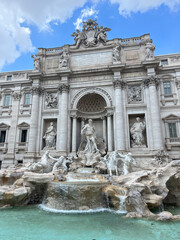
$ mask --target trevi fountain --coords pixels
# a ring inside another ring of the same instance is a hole
[[[96,21],[89,19],[84,25],[82,32],[78,31],[73,33],[75,44],[71,46],[67,45],[61,49],[40,49],[38,54],[33,56],[35,69],[27,74],[33,84],[32,88],[16,89],[12,93],[14,108],[2,110],[4,115],[4,122],[0,124],[1,132],[1,160],[2,168],[0,172],[0,235],[2,240],[9,239],[72,240],[139,240],[143,239],[152,240],[177,240],[180,235],[179,229],[180,211],[180,174],[179,139],[175,132],[175,123],[179,121],[178,110],[176,115],[171,114],[171,105],[168,105],[169,115],[165,116],[161,107],[164,126],[161,130],[161,118],[158,105],[166,106],[167,97],[159,101],[157,91],[162,91],[163,80],[158,77],[155,72],[160,60],[155,57],[153,52],[155,48],[148,34],[135,39],[126,40],[120,39],[106,40],[108,28],[99,27]],[[26,104],[16,108],[21,101],[26,101],[30,90],[32,95],[31,105]],[[141,66],[135,72],[142,71],[142,74],[132,74],[134,68],[131,64],[135,61]],[[93,61],[97,57],[101,58],[98,63],[101,68],[94,70]],[[7,120],[11,114],[13,123],[10,128]],[[178,99],[172,99],[169,104],[177,104]],[[18,129],[17,138],[14,134],[14,129]],[[137,80],[131,80],[131,76],[137,76]],[[179,83],[177,78],[176,85],[179,92]],[[17,112],[21,111],[19,117],[15,117]],[[101,55],[92,57],[96,52]],[[86,70],[90,77],[86,79]],[[47,62],[43,57],[47,54]],[[82,55],[87,51],[86,58]],[[91,86],[92,76],[94,81]],[[138,57],[142,58],[139,63]],[[82,65],[82,69],[77,68]]]

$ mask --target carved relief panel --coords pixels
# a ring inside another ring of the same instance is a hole
[[[58,93],[50,92],[48,94],[48,91],[45,95],[45,108],[48,109],[56,109],[58,106]]]
[[[141,85],[129,85],[128,88],[128,102],[129,104],[138,103],[143,101],[142,93],[142,89]]]

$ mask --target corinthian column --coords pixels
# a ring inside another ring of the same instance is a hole
[[[12,115],[11,121],[11,125],[8,136],[8,155],[14,154],[15,147],[16,141],[16,137],[18,121],[19,107],[21,96],[20,92],[14,92],[12,95],[12,110],[11,117]]]
[[[157,83],[158,85],[157,77],[153,75],[148,77],[147,78],[145,81],[146,86],[150,87],[149,88],[150,105],[151,119],[152,128],[154,148],[156,150],[163,148],[162,129],[161,125],[162,126],[160,113],[160,109],[158,97],[157,92]]]
[[[76,149],[77,143],[76,145],[77,135],[77,116],[73,116],[72,132],[72,152],[75,153],[76,153]]]
[[[112,116],[109,112],[107,115],[107,121],[108,135],[108,152],[111,152],[113,150],[112,139],[113,141],[112,136]]]
[[[38,125],[39,113],[39,98],[41,93],[41,89],[38,84],[38,86],[33,86],[32,89],[32,108],[31,113],[30,128],[29,137],[28,148],[28,152],[30,153],[34,153],[36,152],[37,140]]]
[[[60,86],[61,96],[61,108],[60,117],[59,134],[59,150],[65,154],[66,154],[67,150],[67,145],[68,127],[68,97],[69,85],[63,84]]]
[[[123,92],[122,88],[123,89],[125,85],[125,83],[120,79],[114,81],[115,95],[115,146],[116,150],[125,150],[125,132],[124,117],[123,100]]]

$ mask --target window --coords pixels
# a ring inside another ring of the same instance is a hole
[[[168,60],[166,59],[162,60],[161,61],[161,65],[163,66],[168,65]]]
[[[164,92],[165,95],[171,95],[172,94],[171,85],[170,81],[166,82],[163,82]]]
[[[8,107],[10,104],[10,96],[11,98],[10,94],[6,95],[5,94],[4,106]]]
[[[10,76],[7,76],[7,80],[10,81],[12,80],[12,75],[8,75]]]
[[[25,93],[24,104],[26,105],[30,105],[30,95],[31,97],[30,93]]]
[[[18,160],[17,163],[19,164],[23,164],[23,160]]]
[[[169,134],[170,138],[177,138],[177,134],[176,123],[168,123],[169,130]]]
[[[6,137],[6,130],[1,130],[0,133],[0,143],[5,143]]]
[[[27,129],[23,129],[25,130],[22,130],[21,135],[21,142],[26,142],[27,140]]]

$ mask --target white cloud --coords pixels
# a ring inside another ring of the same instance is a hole
[[[112,4],[119,4],[119,13],[124,16],[128,16],[133,12],[145,12],[153,8],[157,8],[163,4],[169,7],[170,9],[175,10],[180,6],[180,0],[51,0],[0,0],[0,70],[6,64],[14,62],[22,53],[26,53],[34,50],[34,48],[31,39],[31,33],[30,29],[31,25],[36,25],[40,31],[45,30],[50,30],[51,28],[50,24],[52,23],[56,25],[60,23],[64,23],[67,19],[71,17],[76,9],[83,7],[85,3],[90,2],[95,5],[91,8],[86,8],[82,10],[80,16],[77,20],[75,24],[77,28],[81,28],[82,21],[87,19],[88,17],[92,17],[96,18],[98,13],[95,6],[99,2],[104,1],[104,2],[108,1]]]
[[[119,13],[124,16],[129,16],[132,12],[137,13],[135,12],[139,12],[143,13],[149,10],[158,8],[159,7],[163,4],[167,6],[172,10],[178,10],[176,9],[180,7],[180,0],[110,0],[110,1],[113,5],[114,3],[119,4]]]
[[[15,61],[22,53],[26,53],[34,50],[34,48],[30,37],[31,33],[30,28],[31,24],[35,25],[41,30],[50,30],[50,22],[56,24],[65,22],[69,18],[72,16],[74,10],[82,6],[88,1],[86,0],[31,0],[0,0],[0,70],[5,64],[9,64]],[[24,22],[28,27],[23,26]]]
[[[79,18],[77,18],[76,22],[74,24],[77,30],[78,29],[82,29],[82,22],[86,20],[88,18],[94,16],[96,19],[97,17],[98,11],[93,8],[95,7],[88,8],[88,7],[86,8],[81,10],[81,13]]]

